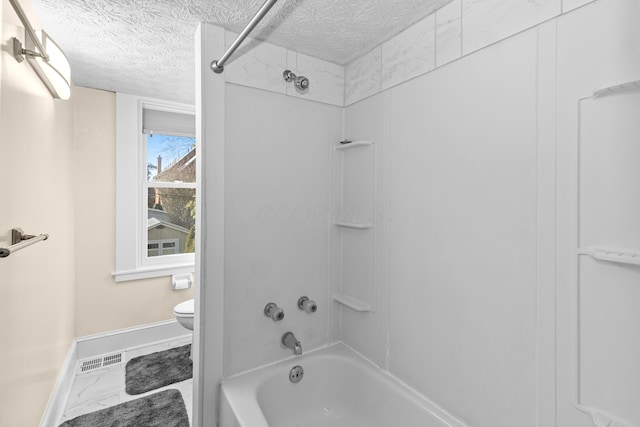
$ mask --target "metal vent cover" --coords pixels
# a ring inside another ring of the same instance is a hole
[[[103,367],[119,364],[124,360],[124,353],[122,352],[101,356],[100,356],[84,360],[79,362],[78,374],[87,373]]]

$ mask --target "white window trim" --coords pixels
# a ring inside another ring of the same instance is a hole
[[[196,114],[193,106],[124,94],[116,93],[116,239],[115,270],[112,274],[117,282],[173,275],[194,272],[195,254],[184,254],[159,257],[150,262],[147,253],[146,223],[143,209],[146,196],[143,198],[146,185],[146,170],[140,166],[146,158],[145,136],[142,132],[142,111],[144,107],[191,114]]]

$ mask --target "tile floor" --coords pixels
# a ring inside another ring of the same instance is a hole
[[[190,423],[192,419],[192,379],[173,384],[138,395],[128,395],[125,390],[125,368],[128,361],[135,357],[185,345],[191,343],[191,336],[186,336],[181,338],[123,350],[123,363],[93,370],[88,372],[76,374],[70,390],[62,417],[58,424],[78,416],[142,397],[171,388],[181,390],[188,414]]]

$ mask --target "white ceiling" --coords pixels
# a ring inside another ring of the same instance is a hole
[[[43,27],[62,48],[69,58],[72,66],[72,80],[76,85],[190,103],[194,103],[194,34],[198,22],[208,22],[239,32],[262,5],[263,0],[33,0]],[[309,55],[340,64],[345,64],[358,57],[444,5],[451,0],[280,0],[254,31],[252,36]]]

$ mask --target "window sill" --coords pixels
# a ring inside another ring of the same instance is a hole
[[[120,282],[144,279],[157,277],[170,276],[177,274],[193,273],[195,271],[195,267],[193,263],[188,264],[170,265],[164,265],[142,268],[133,270],[112,272],[111,274],[115,279],[116,282]]]

